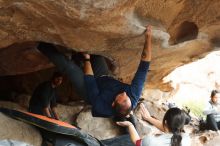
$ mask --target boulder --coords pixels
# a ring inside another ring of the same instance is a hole
[[[25,123],[11,118],[7,116],[0,112],[0,139],[3,140],[14,140],[26,143],[30,145],[37,146],[41,146],[42,140],[42,138],[38,130],[34,127],[30,125]]]
[[[194,134],[191,135],[192,141],[192,145],[195,146],[193,145],[202,146],[218,146],[220,141],[219,140],[219,134],[213,131],[207,130],[208,131],[201,132]],[[217,143],[212,143],[215,142]]]
[[[117,68],[116,76],[127,82],[130,82],[136,70],[140,57],[144,43],[144,26],[148,24],[153,25],[153,59],[151,65],[151,71],[148,78],[148,86],[152,88],[158,87],[166,91],[172,89],[167,84],[163,84],[162,79],[170,72],[177,67],[190,62],[213,49],[219,45],[220,35],[219,31],[220,13],[219,11],[220,1],[208,1],[204,0],[198,1],[185,0],[177,1],[149,0],[148,1],[142,0],[122,0],[98,0],[76,1],[57,1],[52,3],[44,0],[32,1],[27,0],[21,1],[16,1],[9,0],[7,1],[0,1],[0,7],[1,11],[0,16],[0,75],[11,75],[24,74],[52,67],[53,65],[41,54],[36,49],[36,41],[44,41],[63,46],[69,49],[65,49],[70,55],[72,50],[81,52],[86,51],[90,53],[103,55],[109,59]]]
[[[146,135],[150,135],[161,134],[161,131],[154,126],[147,122],[140,119],[138,119],[136,124],[136,128],[138,132],[138,133],[140,136],[141,137],[142,137]]]
[[[27,94],[22,94],[17,96],[16,96],[14,100],[17,104],[26,109],[28,109],[29,105],[29,102],[31,98],[31,96]]]
[[[7,108],[17,110],[27,110],[27,109],[19,105],[19,104],[7,101],[0,101],[0,107],[5,108]]]
[[[160,120],[163,120],[163,118],[167,109],[166,107],[156,103],[155,101],[155,103],[151,101],[147,101],[146,100],[142,101],[142,102],[148,110],[151,115],[152,116]],[[135,110],[135,115],[139,118],[137,119],[142,119],[140,109],[140,107],[139,104]]]
[[[121,134],[121,130],[120,127],[115,124],[112,119],[108,118],[105,118],[93,117],[91,113],[91,108],[88,107],[82,111],[77,118],[77,126],[81,128],[84,132],[86,132],[95,137],[101,140],[104,139],[108,139],[117,136]]]
[[[75,122],[75,119],[77,115],[83,108],[83,103],[79,102],[75,102],[77,103],[72,104],[74,103],[68,105],[58,104],[56,108],[57,113],[58,113],[60,120],[71,124]]]
[[[34,146],[26,143],[13,140],[7,140],[9,139],[6,140],[0,140],[0,145],[3,146],[13,146],[11,145],[16,146]]]
[[[218,146],[220,142],[220,136],[217,136],[215,137],[206,143],[204,146]]]
[[[154,102],[163,100],[167,98],[168,96],[169,98],[169,92],[164,92],[158,89],[145,89],[144,91],[143,89],[142,96],[143,98],[149,101],[154,101]]]

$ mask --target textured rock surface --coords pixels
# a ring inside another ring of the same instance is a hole
[[[91,113],[91,109],[89,107],[85,109],[85,110],[81,112],[77,118],[77,126],[81,128],[84,131],[94,136],[99,139],[106,139],[111,138],[117,136],[121,134],[120,129],[112,120],[108,118],[104,118],[92,117]]]
[[[167,99],[170,98],[170,94],[172,93],[168,92],[164,92],[158,89],[147,89],[143,90],[142,94],[142,98],[147,99],[145,100],[154,102],[156,103],[154,104],[163,102]]]
[[[142,137],[146,135],[150,135],[161,134],[161,131],[157,129],[157,128],[146,122],[140,119],[138,119],[138,121],[136,125],[136,129],[137,129],[139,135]]]
[[[191,135],[192,139],[192,146],[196,145],[199,146],[218,146],[220,141],[219,140],[219,136],[216,132],[212,131],[204,131],[206,132],[195,134],[196,135]]]
[[[75,104],[67,105],[58,104],[56,108],[56,110],[59,116],[60,120],[61,120],[68,123],[72,124],[73,123],[75,119],[74,120],[74,116],[80,112],[83,108],[82,103],[76,102]]]
[[[42,138],[38,130],[28,124],[25,123],[11,118],[7,116],[0,112],[0,139],[3,140],[10,140],[12,144],[13,142],[11,141],[16,140],[16,141],[25,142],[22,144],[26,146],[24,143],[25,143],[29,144],[27,146],[32,145],[35,146],[41,146]],[[17,110],[25,110],[27,109],[23,106],[20,106],[19,104],[11,102],[5,101],[1,101],[0,103],[0,107],[12,109]],[[21,145],[20,143],[14,142],[14,144]],[[7,143],[7,141],[4,142]]]
[[[27,110],[23,107],[22,107],[19,105],[15,103],[5,101],[1,101],[0,103],[0,107],[5,108],[7,108],[17,110]]]
[[[148,78],[148,87],[153,88],[159,88],[166,91],[172,89],[166,84],[162,84],[162,79],[171,71],[177,67],[192,61],[202,56],[207,52],[220,46],[220,13],[219,9],[220,5],[220,0],[209,1],[205,0],[194,1],[190,0],[180,0],[176,1],[170,0],[88,0],[84,1],[78,0],[62,0],[58,1],[50,0],[0,0],[0,76],[23,74],[49,68],[53,66],[46,58],[36,51],[36,41],[43,41],[52,43],[66,47],[70,50],[81,51],[86,51],[108,57],[117,67],[115,73],[126,82],[130,81],[137,67],[141,51],[143,47],[144,39],[142,26],[149,23],[154,26],[153,35],[153,59]],[[95,123],[88,111],[82,112],[81,128],[96,133],[98,138],[103,137],[108,138],[117,134],[117,128],[112,126],[112,122],[101,119],[96,120],[105,123],[107,129],[114,129],[103,135],[103,129],[99,129],[99,122]],[[164,111],[156,106],[156,103],[148,102],[149,110],[161,119]],[[158,101],[167,96],[163,93],[153,91],[152,94],[143,94],[147,97],[152,97]],[[28,86],[28,81],[25,88],[31,91],[34,86]],[[93,127],[89,127],[85,122],[90,123],[94,122]],[[204,137],[196,139],[198,143]],[[4,103],[5,108],[11,106]],[[23,81],[17,83],[19,87]],[[158,116],[156,112],[162,112]],[[10,83],[13,88],[14,82]],[[72,117],[69,114],[65,117]],[[71,119],[67,118],[67,122]],[[33,79],[38,79],[29,77]]]
[[[0,139],[5,140],[3,139],[7,139],[19,141],[27,143],[31,145],[37,146],[41,146],[42,138],[38,130],[34,128],[34,127],[22,122],[11,118],[1,113],[0,114]]]
[[[32,145],[25,143],[13,140],[8,140],[10,139],[6,140],[0,140],[0,145],[3,146],[12,146],[10,145],[19,146],[32,146]]]
[[[147,108],[151,115],[152,116],[160,120],[163,120],[163,117],[167,109],[168,108],[163,107],[162,105],[156,104],[150,101],[143,101],[144,104],[146,108]],[[135,111],[135,113],[140,120],[141,118],[141,114],[139,106],[138,106]]]
[[[169,90],[167,86],[161,84],[161,79],[176,67],[191,61],[193,59],[219,45],[220,35],[220,29],[219,25],[220,19],[220,1],[216,0],[212,1],[200,0],[201,1],[181,0],[177,1],[167,0],[150,0],[146,1],[142,0],[89,0],[85,1],[73,0],[75,1],[65,0],[56,1],[48,0],[1,0],[0,3],[0,63],[0,75],[13,75],[36,71],[41,69],[51,67],[47,59],[33,49],[35,45],[34,41],[45,41],[61,45],[79,51],[87,51],[105,56],[112,60],[117,66],[117,75],[125,80],[129,82],[131,77],[135,71],[144,41],[142,34],[143,30],[139,25],[152,24],[154,27],[154,52],[149,81],[149,87],[153,87],[158,86],[162,89]],[[180,43],[185,40],[192,40],[185,43]]]
[[[220,136],[217,136],[215,137],[206,143],[205,146],[218,146],[220,141]]]

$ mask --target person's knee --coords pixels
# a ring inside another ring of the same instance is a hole
[[[213,114],[209,114],[208,116],[207,114],[207,120],[215,120],[214,117],[214,115]]]
[[[217,123],[215,119],[213,114],[209,114],[208,116],[207,114],[207,119],[206,120],[207,124],[207,128],[210,130],[212,130],[217,131],[218,129]]]
[[[216,122],[216,121],[213,114],[208,114],[210,115],[207,115],[206,119],[207,123],[211,123]]]

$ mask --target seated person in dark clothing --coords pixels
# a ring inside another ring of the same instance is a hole
[[[46,116],[50,118],[56,119],[58,120],[59,118],[55,110],[56,104],[56,86],[57,88],[61,84],[63,80],[63,76],[62,74],[58,72],[54,72],[52,79],[49,81],[44,82],[38,85],[33,94],[30,100],[29,105],[29,111],[33,113],[42,115]]]
[[[211,93],[211,99],[208,103],[203,112],[207,117],[206,120],[206,126],[208,130],[218,131],[220,128],[220,103],[218,101],[219,96],[220,98],[219,94],[220,95],[218,91],[217,90],[213,90]]]
[[[52,44],[44,43],[39,43],[38,49],[52,61],[57,67],[60,71],[67,75],[78,94],[92,105],[92,115],[96,117],[112,117],[119,116],[124,117],[130,114],[130,111],[135,108],[140,97],[144,84],[149,67],[151,59],[151,28],[152,27],[148,26],[145,35],[145,43],[140,63],[136,73],[130,85],[121,82],[115,79],[111,76],[104,58],[98,55],[94,55],[84,54],[84,73],[81,68],[71,61],[66,58],[62,53],[58,52]]]

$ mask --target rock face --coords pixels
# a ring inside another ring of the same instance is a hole
[[[13,145],[18,146],[33,146],[26,143],[21,142],[13,140],[1,140],[0,143],[0,145],[5,146],[9,146]]]
[[[210,1],[202,0],[198,1],[184,0],[177,1],[167,0],[150,0],[146,1],[142,0],[95,0],[79,1],[81,0],[69,1],[63,0],[50,2],[52,1],[40,0],[36,1],[32,0],[0,0],[0,61],[0,75],[11,75],[22,74],[47,68],[52,66],[47,59],[34,49],[36,45],[35,41],[42,41],[49,42],[70,48],[76,51],[86,51],[108,57],[118,68],[116,72],[118,77],[122,77],[125,81],[129,82],[135,71],[137,66],[144,41],[144,37],[142,34],[144,30],[142,27],[147,24],[152,24],[154,28],[153,34],[154,38],[153,53],[153,59],[149,78],[148,87],[159,87],[164,90],[169,90],[168,86],[162,84],[161,79],[176,67],[184,64],[219,45],[220,35],[220,14],[219,10],[220,4],[219,0]]]
[[[171,92],[164,92],[158,89],[144,89],[142,92],[142,98],[146,99],[148,101],[154,102],[156,104],[160,104],[164,102],[165,100],[170,98],[171,94]]]
[[[41,146],[42,138],[40,134],[37,129],[34,128],[34,127],[22,122],[11,118],[1,113],[0,114],[0,131],[0,136],[1,140],[8,140],[6,139],[14,140],[26,143],[32,145],[37,146]]]
[[[143,103],[150,113],[151,115],[152,116],[160,120],[163,120],[163,117],[167,109],[168,108],[163,107],[162,105],[156,104],[150,101],[144,101]],[[135,109],[135,113],[140,120],[141,118],[141,114],[139,106]]]
[[[196,134],[191,136],[192,140],[192,145],[195,146],[193,145],[202,146],[218,146],[219,144],[219,140],[220,142],[219,136],[216,132],[212,131],[204,131],[206,132]]]
[[[74,104],[68,105],[64,105],[58,104],[56,108],[57,112],[59,116],[60,120],[71,124],[74,122],[75,118],[74,116],[80,112],[83,108],[82,103],[77,102]]]
[[[38,130],[34,127],[30,125],[25,123],[11,118],[7,116],[0,112],[0,139],[3,140],[8,140],[2,142],[7,143],[9,139],[9,141],[12,143],[23,146],[41,146],[42,138]],[[15,103],[5,101],[1,101],[0,103],[0,107],[12,109],[17,110],[27,110],[27,109]],[[23,143],[19,143],[21,142],[25,142]],[[20,142],[16,142],[17,141],[18,141]],[[26,145],[24,144],[27,143]],[[1,146],[1,143],[0,144]]]
[[[218,137],[215,137],[206,143],[205,146],[218,146],[220,141],[220,136],[216,136]],[[209,140],[209,139],[208,138],[208,140]]]
[[[5,108],[7,108],[17,110],[27,110],[23,107],[22,107],[19,105],[15,103],[5,101],[1,101],[0,103],[0,107]]]
[[[36,50],[36,41],[43,41],[52,43],[61,46],[59,49],[68,54],[72,51],[87,51],[90,53],[103,55],[109,59],[116,67],[115,74],[125,82],[130,82],[136,70],[144,43],[143,27],[147,24],[153,25],[153,59],[151,65],[147,83],[147,87],[152,88],[158,88],[168,92],[171,88],[168,83],[163,85],[162,81],[163,77],[179,66],[183,65],[196,59],[203,56],[203,54],[220,47],[220,13],[219,9],[220,5],[220,0],[214,0],[210,1],[204,0],[179,0],[177,1],[169,0],[88,0],[84,1],[80,0],[61,0],[57,1],[41,0],[0,0],[0,76],[24,74],[23,78],[29,73],[53,67],[49,60]],[[93,120],[89,111],[84,111],[78,117],[77,122],[82,129],[91,133],[95,132],[98,138],[109,138],[113,135],[118,135],[117,128],[113,126],[111,121],[103,119]],[[148,103],[149,109],[154,115],[160,119],[162,118],[163,109],[158,108],[151,102]],[[107,132],[103,133],[103,129],[99,129],[100,123],[105,124]],[[10,83],[9,89],[16,82],[19,86],[23,81],[13,81]],[[164,93],[158,92],[158,100],[166,96]],[[73,111],[70,109],[64,117],[72,117],[68,113]],[[27,90],[32,90],[33,85],[31,87],[26,83]],[[85,122],[94,123],[90,128]],[[64,107],[60,111],[65,112]],[[71,118],[65,119],[70,122]],[[158,116],[157,112],[162,112]],[[22,141],[26,142],[22,137]],[[4,86],[6,84],[0,83]],[[101,121],[96,123],[95,121]]]
[[[121,134],[120,129],[120,127],[115,124],[112,120],[108,118],[104,118],[92,117],[91,113],[91,109],[89,107],[85,109],[85,110],[81,112],[77,118],[77,120],[76,122],[78,127],[79,127],[84,131],[99,139],[107,139],[112,138]]]

